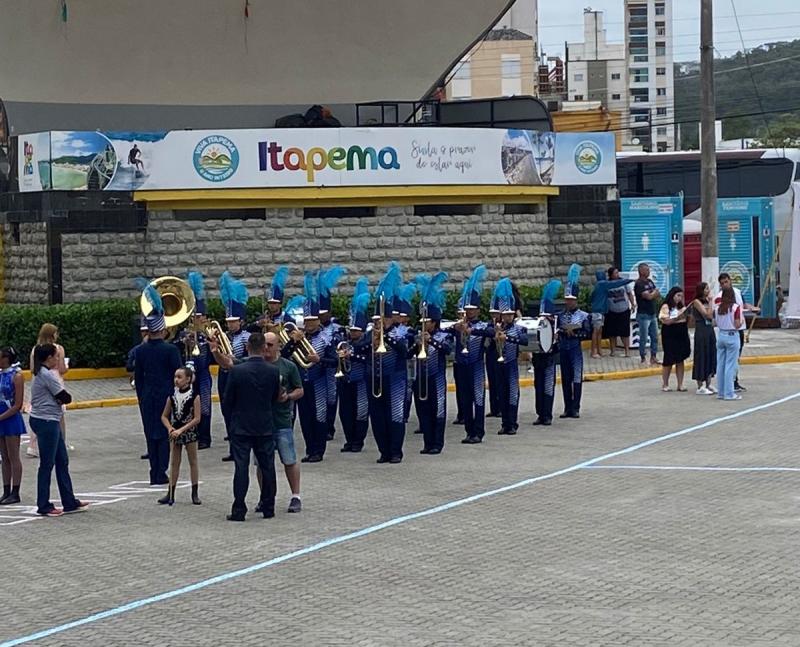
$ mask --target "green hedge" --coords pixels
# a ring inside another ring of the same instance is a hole
[[[82,368],[118,367],[124,365],[127,354],[138,338],[139,302],[132,300],[105,300],[82,303],[49,306],[31,305],[0,305],[0,347],[11,345],[18,351],[23,365],[27,367],[30,350],[35,343],[39,329],[43,323],[54,323],[60,330],[60,342],[65,348],[71,367]],[[351,295],[335,294],[332,300],[333,315],[341,322],[347,322]],[[250,299],[247,309],[247,321],[254,321],[264,311],[264,300],[259,297]],[[526,304],[540,299],[542,286],[519,286],[520,294]],[[454,291],[447,293],[444,319],[456,319],[456,309],[459,293]],[[219,299],[209,299],[207,303],[210,317],[221,321],[224,317],[224,309]],[[579,301],[584,310],[588,307],[590,288],[582,288]],[[483,294],[482,315],[487,316],[490,293]]]

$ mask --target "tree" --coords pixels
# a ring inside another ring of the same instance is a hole
[[[757,147],[768,148],[782,148],[787,147],[792,148],[800,146],[800,116],[789,114],[784,114],[770,124],[768,130],[765,126],[760,129],[760,135],[757,141]]]

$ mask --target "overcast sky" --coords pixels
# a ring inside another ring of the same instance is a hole
[[[583,41],[583,9],[587,7],[604,12],[609,42],[623,42],[623,0],[539,0],[539,37],[542,47],[547,55],[563,54],[565,41]],[[796,0],[733,0],[739,17],[745,45],[749,48],[768,42],[800,38],[800,3]],[[676,61],[699,59],[699,14],[700,0],[672,0],[673,10],[673,40]],[[714,0],[715,46],[720,54],[727,56],[743,48],[734,18],[731,0]]]

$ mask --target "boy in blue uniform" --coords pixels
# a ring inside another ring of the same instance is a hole
[[[535,400],[535,409],[537,417],[533,424],[547,426],[552,425],[554,399],[556,380],[557,343],[554,343],[553,348],[548,352],[532,352],[532,360],[534,372]],[[540,317],[546,317],[551,323],[555,325],[555,308],[554,301],[561,288],[561,281],[553,279],[545,287],[543,291],[539,313]]]
[[[336,351],[342,353],[342,359],[349,364],[349,370],[344,371],[339,388],[339,416],[345,438],[345,443],[340,452],[362,452],[369,425],[368,413],[369,409],[367,377],[367,363],[370,356],[369,347],[372,339],[366,335],[370,295],[366,278],[362,277],[357,282],[350,308],[349,333],[349,350]]]
[[[580,409],[582,392],[583,372],[583,355],[580,341],[591,338],[591,325],[589,315],[578,308],[579,279],[581,267],[574,263],[569,270],[565,292],[565,310],[557,316],[557,328],[559,343],[562,389],[564,400],[564,413],[559,417],[564,418],[580,418]]]
[[[329,340],[330,345],[335,349],[338,344],[343,341],[345,332],[342,326],[332,317],[332,302],[331,291],[346,272],[345,268],[341,266],[335,266],[326,271],[320,270],[318,274],[319,314],[321,328]],[[335,432],[335,423],[338,398],[338,386],[336,376],[336,368],[327,367],[325,372],[326,376],[326,420],[328,428],[327,440],[333,440]]]
[[[212,388],[212,377],[210,371],[210,365],[213,359],[204,335],[200,331],[204,329],[207,319],[207,309],[203,276],[198,272],[189,272],[187,279],[195,297],[195,310],[193,314],[194,339],[187,338],[191,334],[185,331],[184,342],[188,351],[187,356],[187,365],[193,369],[195,377],[193,385],[200,397],[201,405],[201,420],[197,428],[198,438],[198,450],[210,448],[212,440],[211,434],[212,406],[211,398]],[[190,350],[196,346],[199,351],[199,355],[192,355]]]
[[[502,426],[499,435],[515,435],[518,428],[518,414],[520,393],[519,384],[519,347],[528,343],[527,330],[515,322],[518,306],[510,279],[504,277],[497,284],[493,298],[500,313],[501,320],[496,328],[494,342],[497,359],[495,367],[499,403],[502,420]]]

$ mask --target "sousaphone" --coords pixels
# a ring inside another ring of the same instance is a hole
[[[162,301],[166,325],[170,332],[169,337],[173,337],[179,326],[193,315],[195,307],[195,296],[188,283],[183,279],[172,276],[163,276],[155,279],[150,283],[158,292]],[[152,313],[152,307],[142,292],[140,299],[140,309],[145,318]]]

